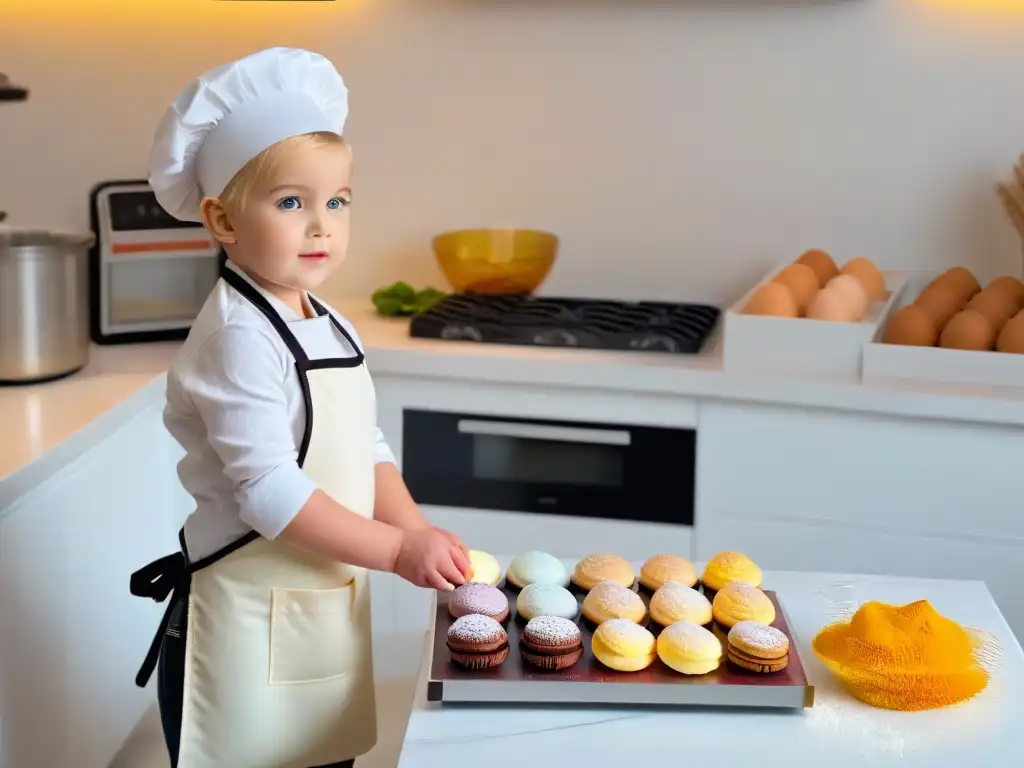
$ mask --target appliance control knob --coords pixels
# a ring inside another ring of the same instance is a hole
[[[441,331],[440,338],[447,340],[458,340],[482,342],[482,335],[477,328],[470,326],[447,325]]]
[[[679,351],[678,343],[671,337],[659,334],[650,334],[634,340],[630,345],[632,349],[652,351],[664,351],[674,353]]]
[[[537,345],[558,346],[579,346],[576,336],[569,332],[561,329],[552,329],[538,332],[534,337],[534,341]]]

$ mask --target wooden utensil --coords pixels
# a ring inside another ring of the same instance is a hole
[[[999,182],[997,186],[997,191],[1009,218],[1022,238],[1024,238],[1024,192],[1015,182],[1009,183]]]

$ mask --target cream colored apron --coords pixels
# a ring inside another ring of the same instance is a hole
[[[179,768],[311,768],[352,759],[369,751],[376,743],[376,714],[372,667],[369,581],[365,569],[334,562],[281,542],[251,534],[207,559],[187,565],[188,611]],[[225,269],[221,276],[262,311],[292,350],[306,397],[307,423],[298,461],[304,472],[336,501],[358,514],[372,518],[374,501],[375,392],[360,350],[339,323],[334,323],[358,352],[355,358],[308,361],[301,347],[267,300],[241,277]],[[314,301],[318,314],[328,312]]]

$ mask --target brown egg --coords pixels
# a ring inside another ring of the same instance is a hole
[[[800,314],[804,314],[814,296],[820,288],[817,277],[813,269],[805,264],[790,264],[784,268],[773,278],[773,282],[780,283],[789,289],[795,300]]]
[[[924,289],[913,303],[930,314],[938,328],[943,328],[948,320],[963,306],[963,300],[949,287],[942,284],[936,283]]]
[[[836,276],[839,272],[838,268],[829,254],[822,250],[816,249],[812,249],[805,252],[797,259],[795,263],[808,265],[814,271],[818,279],[819,287],[824,287],[832,277]]]
[[[939,343],[940,347],[952,349],[985,351],[992,349],[995,341],[995,331],[984,316],[979,312],[967,309],[959,312],[951,318],[942,331]]]
[[[761,315],[785,317],[798,317],[798,309],[794,298],[790,290],[784,285],[775,282],[762,285],[753,294],[744,308],[743,313],[753,315]]]
[[[844,299],[848,302],[852,320],[858,321],[862,318],[868,307],[868,297],[863,285],[855,276],[847,274],[841,274],[832,278],[828,283],[825,289],[834,289],[843,295]]]
[[[819,291],[815,296],[807,310],[807,318],[826,321],[851,322],[855,321],[854,311],[849,298],[840,290],[834,287],[826,287]]]
[[[972,309],[984,315],[997,333],[1001,330],[1010,317],[1016,313],[1017,309],[1012,299],[997,290],[986,288],[972,297],[967,303],[966,308]]]
[[[991,290],[999,293],[1012,300],[1017,309],[1024,308],[1024,283],[1020,280],[1011,276],[1004,276],[995,279],[988,284],[985,289],[986,291]]]
[[[851,275],[860,281],[863,286],[868,299],[872,302],[884,299],[886,291],[884,277],[876,266],[869,259],[858,257],[847,262],[840,270],[841,274]]]
[[[938,330],[932,318],[926,311],[915,305],[908,305],[895,312],[886,325],[882,339],[884,343],[903,345],[932,347],[936,345],[938,338]]]
[[[932,282],[948,286],[959,296],[965,301],[978,292],[981,288],[980,284],[971,272],[965,268],[957,266],[949,269],[944,272]]]
[[[1020,312],[1007,322],[1004,326],[998,337],[996,344],[996,350],[1003,353],[1024,354],[1024,312]]]

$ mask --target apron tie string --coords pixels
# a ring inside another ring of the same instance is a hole
[[[156,667],[163,637],[169,625],[172,612],[178,601],[181,588],[186,586],[190,574],[185,553],[179,552],[161,558],[145,566],[132,574],[130,581],[130,590],[132,595],[140,597],[149,597],[159,604],[172,595],[158,629],[135,680],[137,687],[145,687]]]

